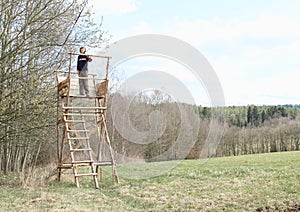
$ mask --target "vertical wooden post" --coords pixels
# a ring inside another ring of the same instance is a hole
[[[57,88],[57,124],[56,122],[57,126],[57,158],[58,162],[57,160],[58,168],[58,174],[57,181],[60,181],[61,175],[60,159],[59,142],[60,138],[59,140],[60,133],[59,126],[60,123],[59,122],[59,94],[58,86]],[[58,73],[56,70],[56,79],[58,83]]]

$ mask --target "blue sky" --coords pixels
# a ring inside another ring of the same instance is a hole
[[[99,20],[103,16],[104,21],[103,26],[113,37],[113,42],[126,37],[142,34],[152,33],[172,36],[189,43],[198,49],[208,60],[214,69],[221,83],[224,93],[226,105],[243,105],[254,104],[258,105],[269,104],[273,105],[280,104],[299,104],[300,78],[300,18],[299,14],[300,6],[300,0],[254,0],[250,1],[242,0],[172,0],[94,0],[89,2],[95,12],[94,19]],[[128,75],[135,73],[133,66],[136,70],[157,69],[171,70],[178,69],[178,73],[187,71],[172,61],[164,61],[160,59],[149,58],[145,61],[141,58],[132,61],[122,67]],[[209,104],[209,98],[203,94],[204,89],[191,77],[184,82],[194,95],[197,103],[204,105]]]

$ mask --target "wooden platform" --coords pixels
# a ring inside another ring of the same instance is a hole
[[[96,91],[97,84],[101,84],[100,83],[105,81],[105,79],[99,79],[91,77],[88,77],[89,92],[89,96],[81,95],[79,93],[79,77],[75,76],[72,76],[70,79],[70,91],[69,95],[70,97],[85,98],[103,98],[106,96],[99,94],[101,95],[96,95],[100,93]],[[58,83],[59,83],[67,79],[67,77],[62,75],[58,75]],[[107,91],[103,92],[106,93],[106,92]]]

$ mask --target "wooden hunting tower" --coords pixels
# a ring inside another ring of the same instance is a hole
[[[79,187],[79,178],[89,176],[93,177],[95,188],[99,188],[98,181],[98,175],[102,180],[102,166],[112,166],[112,178],[114,183],[119,183],[116,167],[116,163],[114,158],[114,154],[107,129],[106,120],[108,89],[108,78],[109,62],[111,58],[107,56],[89,55],[100,60],[105,60],[104,78],[97,78],[95,74],[90,74],[83,79],[88,79],[89,89],[90,91],[89,96],[78,95],[79,91],[79,85],[78,80],[84,78],[78,76],[76,72],[71,72],[73,57],[81,54],[75,53],[69,52],[70,60],[69,71],[56,71],[57,87],[57,151],[58,163],[57,167],[58,171],[58,181],[61,181],[62,169],[72,169],[77,187]],[[87,167],[90,167],[87,173]]]

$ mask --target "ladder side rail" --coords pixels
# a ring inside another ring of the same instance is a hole
[[[103,123],[105,131],[105,136],[107,144],[108,144],[110,155],[112,162],[113,182],[119,183],[119,180],[116,168],[116,164],[114,156],[114,152],[112,148],[110,139],[108,133],[107,127],[105,121]]]
[[[68,138],[72,137],[70,136],[70,132],[67,131],[67,138],[70,150],[71,161],[72,167],[73,172],[75,181],[77,188],[81,187],[79,185],[79,181],[77,175],[78,174],[77,171],[77,164],[74,162],[76,162],[73,150],[72,141],[72,140]],[[66,123],[66,127],[68,130],[68,123]]]
[[[60,181],[61,173],[61,169],[59,168],[60,166],[61,161],[61,157],[62,153],[60,151],[60,144],[59,146],[60,142],[59,143],[60,139],[60,122],[59,124],[60,116],[60,109],[59,111],[60,106],[59,101],[60,103],[60,97],[58,87],[57,89],[57,109],[56,111],[57,115],[56,113],[57,119],[57,158],[58,162],[57,160],[58,168],[58,176],[57,180]],[[56,71],[56,80],[58,86],[58,71]]]
[[[104,124],[102,124],[106,121],[102,118],[104,117],[102,113],[100,116],[97,116],[98,120],[97,121],[97,125],[99,136],[98,154],[97,160],[100,161],[102,160],[102,150],[104,142],[104,133],[105,129],[104,128]],[[101,104],[100,101],[99,104]]]
[[[102,116],[98,116],[97,125],[99,143],[98,144],[97,161],[99,162],[103,160],[102,149],[103,151],[105,139],[104,136],[104,125],[103,123],[104,121]],[[102,181],[103,177],[103,171],[101,166],[97,166],[96,169],[97,173],[99,173],[100,177],[100,181]],[[101,104],[100,101],[99,104]]]
[[[64,140],[66,139],[70,149],[71,147],[69,142],[71,140],[67,138],[71,137],[70,136],[69,131],[69,129],[73,127],[74,128],[71,123],[71,122],[68,121],[70,117],[73,119],[69,114],[69,110],[71,107],[64,110],[65,104],[67,104],[67,102],[63,102],[62,100],[62,106],[61,106],[63,110],[62,112],[64,125],[64,134],[62,138],[61,148],[62,150],[63,151],[64,146],[65,142]],[[71,161],[72,159],[71,152],[70,150],[67,155],[66,154],[64,158],[61,156],[60,162],[61,160],[61,165],[62,167],[71,156]],[[69,168],[73,168],[72,163],[72,161],[71,162],[71,167]],[[63,153],[62,151],[62,155]]]
[[[56,113],[57,119],[57,164],[58,172],[57,181],[60,181],[61,179],[61,160],[62,152],[60,152],[60,143],[59,145],[60,139],[60,122],[59,124],[60,117],[59,110],[60,106],[59,102],[60,98],[58,87],[57,90],[57,109],[56,111],[57,115]],[[56,70],[56,79],[58,85],[58,73]]]
[[[61,179],[61,170],[64,162],[63,161],[63,157],[64,145],[67,131],[66,124],[63,120],[60,119],[60,104],[62,108],[65,103],[67,107],[69,103],[70,84],[70,79],[69,79],[65,82],[67,82],[67,94],[65,98],[63,98],[60,94],[59,84],[58,82],[57,93],[57,136],[57,148],[58,154],[57,152],[58,160],[58,175],[57,180],[60,181]],[[63,123],[64,123],[62,136],[61,141],[60,140],[60,130],[59,130],[61,121]],[[58,72],[56,72],[57,74],[57,83],[58,81]],[[62,142],[61,143],[59,148],[59,142]]]

